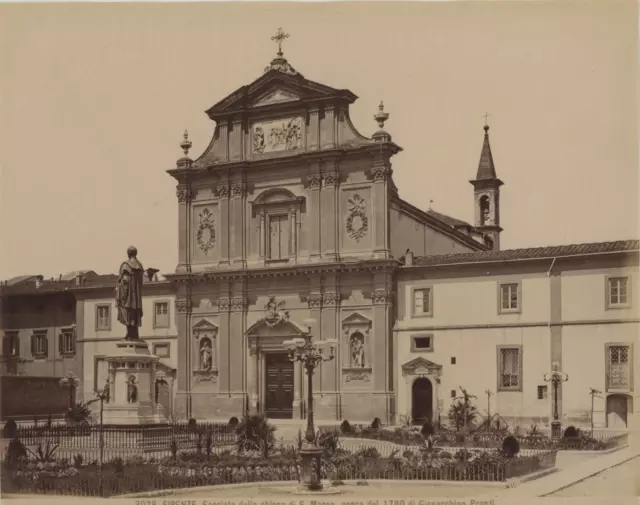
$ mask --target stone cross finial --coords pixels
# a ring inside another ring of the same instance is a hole
[[[282,56],[282,42],[287,38],[289,38],[289,34],[284,32],[282,28],[279,28],[274,36],[270,37],[272,38],[270,39],[278,44],[278,56]]]
[[[489,129],[488,121],[488,117],[491,117],[491,114],[487,113],[486,112],[483,116],[484,120],[484,127],[485,131]]]

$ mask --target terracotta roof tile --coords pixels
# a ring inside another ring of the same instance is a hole
[[[576,244],[492,251],[483,251],[418,257],[414,259],[414,266],[430,266],[463,263],[506,261],[563,257],[577,255],[585,255],[615,252],[636,251],[640,250],[640,240],[626,240],[620,241]]]

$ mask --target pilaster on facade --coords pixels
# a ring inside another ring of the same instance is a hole
[[[320,225],[322,255],[325,260],[332,261],[337,261],[339,256],[338,251],[338,243],[339,217],[337,201],[337,196],[339,180],[339,170],[336,160],[328,160],[323,163],[322,171],[323,189],[320,194],[322,219]]]
[[[309,196],[308,213],[311,219],[311,223],[309,237],[309,254],[312,259],[320,260],[321,254],[320,249],[322,221],[320,194],[321,196],[322,177],[319,166],[316,161],[310,168],[313,172],[305,178],[306,187],[310,190]]]

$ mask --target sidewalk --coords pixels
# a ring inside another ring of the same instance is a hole
[[[579,464],[572,466],[565,466],[557,472],[536,480],[526,482],[517,487],[508,490],[503,496],[516,497],[543,497],[586,479],[608,469],[640,456],[640,450],[636,447],[628,447],[609,454],[587,459],[587,460]]]

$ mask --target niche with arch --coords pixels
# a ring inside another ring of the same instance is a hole
[[[192,329],[194,338],[193,355],[194,355],[193,364],[193,372],[196,382],[201,382],[205,381],[212,382],[216,382],[218,373],[217,362],[217,339],[218,327],[214,324],[204,319],[195,324]]]
[[[345,383],[355,382],[371,382],[372,365],[371,346],[370,342],[372,321],[366,317],[358,313],[353,313],[342,321],[343,341],[341,346],[342,350],[342,370]]]

